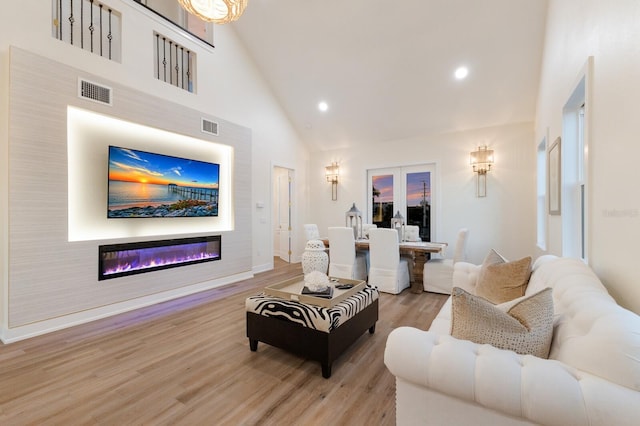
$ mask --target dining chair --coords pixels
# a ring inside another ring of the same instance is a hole
[[[362,280],[366,280],[367,276],[367,272],[366,257],[361,253],[356,253],[355,241],[353,228],[349,227],[328,227],[329,243],[329,276],[339,278]]]
[[[315,224],[305,224],[303,225],[307,241],[312,240],[316,240],[320,239],[320,236],[318,226]]]
[[[421,240],[419,233],[420,229],[419,226],[415,225],[406,225],[404,228],[403,236],[403,240],[405,241],[412,242],[420,242]]]
[[[370,262],[369,276],[368,283],[376,288],[380,291],[393,294],[397,294],[410,286],[410,279],[409,266],[406,258],[401,258],[399,252],[398,232],[394,229],[382,228],[370,229],[369,238]]]
[[[363,238],[369,238],[369,230],[377,228],[377,225],[375,224],[363,224],[362,227]]]
[[[465,254],[466,244],[469,232],[467,228],[463,228],[459,230],[455,245],[453,258],[431,259],[425,263],[423,270],[423,276],[424,290],[430,292],[445,294],[451,294],[453,285],[453,267],[455,263],[465,260]]]

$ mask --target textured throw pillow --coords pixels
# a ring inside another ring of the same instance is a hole
[[[531,273],[531,257],[526,257],[517,261],[507,262],[500,256],[498,255],[493,257],[487,256],[481,267],[478,277],[475,293],[495,304],[506,302],[524,295]]]
[[[500,305],[495,305],[488,301],[456,287],[452,293],[452,310],[451,335],[456,338],[467,340],[480,344],[489,344],[501,349],[510,350],[522,355],[529,354],[542,358],[548,358],[551,343],[553,335],[553,308],[552,289],[548,288],[529,296]]]

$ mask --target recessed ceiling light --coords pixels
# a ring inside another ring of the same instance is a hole
[[[325,102],[323,101],[318,104],[318,109],[323,112],[327,111],[328,109],[328,104]]]
[[[468,68],[461,66],[456,69],[454,74],[456,79],[461,80],[467,77],[468,75]]]

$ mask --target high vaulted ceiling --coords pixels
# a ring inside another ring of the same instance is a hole
[[[300,135],[313,149],[324,150],[347,147],[361,147],[366,144],[534,120],[546,15],[547,0],[250,0],[244,15],[237,21],[231,24],[244,44]],[[453,75],[455,69],[462,65],[469,67],[469,76],[464,80],[456,80]],[[318,111],[319,101],[326,101],[330,108],[325,112]]]

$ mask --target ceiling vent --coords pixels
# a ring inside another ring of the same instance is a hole
[[[112,89],[109,87],[103,86],[83,79],[79,79],[78,90],[78,96],[81,98],[104,104],[111,106],[112,104]]]
[[[201,129],[203,133],[206,133],[218,136],[218,123],[202,118],[202,125]]]

